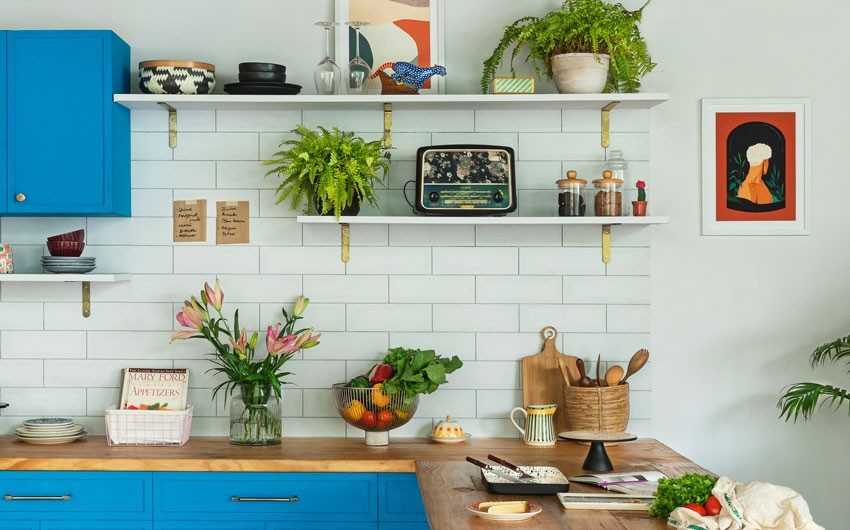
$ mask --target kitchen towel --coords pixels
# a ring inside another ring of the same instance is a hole
[[[668,525],[674,528],[693,530],[826,530],[814,522],[806,502],[800,495],[790,488],[759,482],[737,483],[726,477],[720,477],[712,492],[722,505],[721,513],[715,517],[703,517],[691,510],[679,507],[671,513],[668,519]]]

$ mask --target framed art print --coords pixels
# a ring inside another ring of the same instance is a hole
[[[810,99],[702,99],[702,160],[703,166],[702,235],[809,235],[811,217],[810,130]]]
[[[344,24],[350,21],[361,21],[369,24],[361,28],[360,53],[373,72],[386,63],[404,61],[425,68],[435,65],[445,65],[443,39],[443,19],[442,0],[336,0],[336,20],[339,24],[336,35],[336,62],[344,70],[349,61],[355,57],[355,30]],[[426,83],[420,93],[442,93],[444,89],[444,78],[436,75]],[[376,78],[369,89],[380,92],[380,82]]]

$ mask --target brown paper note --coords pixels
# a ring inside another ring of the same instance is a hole
[[[207,240],[206,229],[206,222],[207,202],[204,198],[200,200],[195,200],[173,201],[173,242],[177,243],[184,242],[203,242]]]
[[[216,244],[236,244],[249,243],[249,201],[217,202],[216,231]]]

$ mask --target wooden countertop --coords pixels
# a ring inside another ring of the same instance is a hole
[[[566,476],[579,474],[588,447],[570,442],[560,442],[553,448],[526,447],[519,439],[473,439],[466,443],[452,445],[436,444],[420,438],[392,438],[390,447],[366,447],[362,439],[322,438],[285,438],[280,445],[264,447],[231,446],[225,438],[192,438],[184,447],[108,447],[103,437],[92,437],[64,445],[30,445],[9,437],[0,437],[0,470],[190,471],[315,472],[417,472],[431,528],[442,529],[464,528],[481,529],[501,527],[477,518],[467,512],[465,506],[474,501],[507,499],[487,492],[478,469],[463,461],[467,455],[484,461],[490,453],[521,465],[552,465],[561,469]],[[635,512],[581,511],[565,511],[555,496],[526,497],[544,507],[544,512],[528,522],[511,524],[515,528],[553,528],[622,530],[663,529],[666,523]],[[644,439],[607,448],[617,471],[656,469],[670,476],[706,471],[656,440]],[[572,483],[570,491],[603,491],[587,486]]]

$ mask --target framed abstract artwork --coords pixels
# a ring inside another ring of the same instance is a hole
[[[809,235],[811,216],[810,125],[810,99],[702,99],[702,195],[702,235]]]
[[[339,24],[336,35],[336,61],[344,71],[349,61],[355,57],[355,30],[344,24],[351,21],[365,22],[369,24],[361,28],[360,45],[360,55],[373,72],[384,64],[400,61],[408,62],[424,68],[437,64],[444,65],[443,0],[336,0],[336,20]],[[444,89],[444,78],[437,76],[430,79],[424,86],[422,93],[442,93]],[[369,87],[376,92],[380,92],[380,83],[376,78]]]

